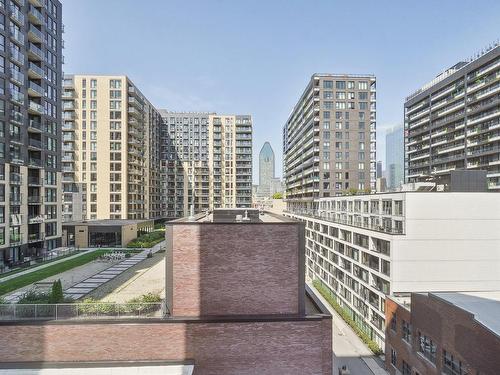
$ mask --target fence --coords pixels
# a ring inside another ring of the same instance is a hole
[[[154,303],[148,303],[144,302],[136,303],[109,303],[93,302],[91,303],[51,304],[0,304],[0,321],[39,320],[73,320],[126,319],[149,318],[163,318],[167,313],[163,302]]]

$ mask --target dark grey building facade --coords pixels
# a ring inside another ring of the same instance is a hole
[[[491,46],[471,60],[458,63],[441,74],[432,81],[407,98],[404,106],[405,114],[405,178],[408,183],[424,180],[431,176],[437,176],[462,169],[487,170],[488,189],[499,191],[500,187],[500,47],[498,43]]]
[[[42,257],[46,252],[61,245],[61,160],[61,131],[62,51],[63,43],[62,6],[58,0],[0,0],[0,194],[0,266],[5,268],[32,258]]]

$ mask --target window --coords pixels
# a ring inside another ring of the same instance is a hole
[[[336,89],[339,90],[344,90],[346,87],[346,82],[344,81],[336,81]]]
[[[323,88],[328,89],[334,88],[333,87],[333,81],[326,80],[324,81],[323,82]]]
[[[434,342],[428,336],[422,335],[419,331],[418,336],[419,341],[418,339],[419,344],[418,351],[426,358],[430,361],[435,364],[436,362],[436,346]]]
[[[411,343],[411,327],[410,323],[409,323],[404,320],[402,322],[402,337],[406,342]]]
[[[409,364],[403,360],[402,363],[402,374],[405,375],[411,375],[411,368]]]
[[[450,353],[445,350],[443,350],[443,373],[449,375],[466,375],[467,372],[464,367],[463,369],[462,362],[458,360]]]
[[[390,360],[391,358],[391,364],[396,367],[397,365],[397,355],[396,351],[392,348],[391,349],[391,355]]]
[[[359,92],[358,95],[358,99],[361,100],[367,100],[368,98],[368,93],[366,92]]]
[[[366,81],[359,81],[358,84],[358,89],[361,90],[367,90],[368,88],[368,82]]]

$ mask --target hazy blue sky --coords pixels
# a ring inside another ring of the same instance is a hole
[[[381,0],[352,1],[236,0],[217,1],[111,0],[62,0],[65,29],[65,73],[127,74],[156,107],[170,110],[213,111],[228,113],[252,114],[254,123],[254,161],[265,140],[270,141],[276,154],[277,172],[281,174],[281,128],[313,72],[344,73],[374,73],[377,77],[378,159],[385,160],[384,137],[386,128],[402,122],[404,98],[446,68],[467,57],[500,37],[500,1],[430,0],[389,1]]]

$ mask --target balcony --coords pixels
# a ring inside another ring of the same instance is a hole
[[[44,241],[44,237],[45,237],[43,233],[33,233],[28,235],[28,242],[31,243],[37,242]]]
[[[39,150],[43,148],[42,142],[39,140],[30,138],[28,143],[28,147],[32,149],[36,149]]]
[[[19,235],[11,235],[10,238],[10,246],[19,245],[23,243],[23,238],[22,234],[17,234]]]
[[[76,114],[73,112],[66,112],[64,113],[63,114],[63,120],[75,120],[76,118]]]
[[[14,27],[12,25],[10,29],[10,34],[13,40],[21,45],[24,45],[24,35]]]
[[[40,0],[29,0],[30,3],[37,7],[43,7],[44,5],[42,1]]]
[[[75,126],[73,122],[65,122],[62,126],[62,130],[65,131],[73,131],[75,130]]]
[[[12,68],[11,69],[10,71],[11,75],[11,80],[12,80],[21,85],[24,85],[24,74]]]
[[[71,173],[75,172],[75,170],[74,166],[63,166],[62,168],[62,172],[67,173]]]
[[[38,43],[42,43],[44,41],[43,34],[41,31],[32,24],[30,24],[28,31],[28,40],[32,42]]]
[[[24,120],[24,117],[22,113],[14,110],[12,108],[11,113],[10,119],[13,123],[14,122],[22,125]]]
[[[73,111],[75,110],[75,106],[74,102],[70,101],[65,101],[67,102],[63,102],[63,108],[61,108],[65,111]]]
[[[141,118],[142,117],[142,113],[137,109],[133,107],[129,106],[128,110],[128,114],[137,118]]]
[[[20,105],[24,105],[24,94],[20,92],[15,91],[11,91],[11,100],[16,103]]]
[[[41,132],[43,131],[41,122],[31,119],[30,118],[28,125],[28,131],[37,132]]]
[[[11,173],[10,176],[10,184],[13,184],[18,185],[22,183],[22,178],[21,174],[17,173]]]
[[[24,25],[24,20],[25,20],[24,16],[18,9],[13,6],[11,6],[9,14],[12,20],[16,23],[21,27]]]
[[[28,204],[31,205],[39,205],[43,203],[43,200],[41,196],[28,196]]]
[[[36,83],[32,81],[29,81],[28,90],[28,95],[31,96],[37,97],[41,97],[44,95],[44,91],[42,87]]]
[[[34,60],[42,61],[43,59],[43,51],[38,47],[37,46],[30,42],[29,44],[28,53],[29,58],[30,58]]]
[[[34,114],[40,115],[44,114],[44,109],[42,105],[32,101],[29,102],[28,112]]]
[[[43,69],[32,62],[29,63],[28,72],[28,76],[31,78],[38,79],[42,79],[45,75]]]
[[[42,160],[40,159],[34,158],[30,158],[28,163],[29,165],[29,167],[36,168],[42,168],[43,166]]]
[[[63,91],[62,96],[61,94],[62,99],[74,99],[76,96],[74,91]]]
[[[62,161],[65,162],[74,162],[75,160],[74,155],[70,154],[72,155],[65,155],[62,157]]]
[[[15,62],[21,65],[24,65],[25,59],[25,57],[23,53],[14,48],[11,48],[10,51],[10,58]]]
[[[41,12],[32,5],[30,3],[28,16],[31,23],[38,25],[43,25],[44,23],[44,18]]]
[[[28,179],[28,186],[42,186],[43,184],[43,179],[39,178],[40,177],[29,176]]]
[[[44,222],[45,220],[43,215],[37,214],[32,214],[28,216],[28,223],[31,224],[39,224]]]

